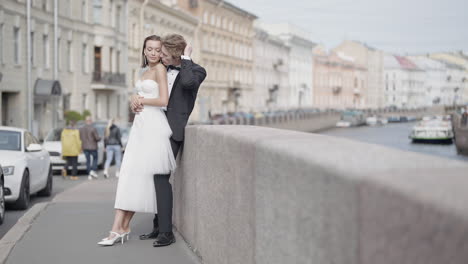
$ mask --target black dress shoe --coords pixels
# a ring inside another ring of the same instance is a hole
[[[159,228],[155,229],[153,229],[153,231],[149,233],[145,234],[139,236],[140,240],[144,240],[155,239],[158,237],[159,233]]]
[[[153,244],[154,247],[160,247],[167,246],[173,243],[175,243],[175,237],[173,233],[171,232],[166,232],[164,233],[160,233],[156,239]]]

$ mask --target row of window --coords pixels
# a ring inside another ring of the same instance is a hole
[[[239,66],[234,66],[224,63],[216,62],[214,61],[204,60],[203,64],[206,69],[210,74],[208,76],[209,80],[214,81],[237,81],[243,83],[253,83],[253,76],[252,71],[247,68]]]
[[[42,67],[48,70],[51,66],[51,44],[53,47],[53,40],[46,34],[44,34],[37,36],[36,32],[30,32],[31,46],[31,55],[30,60],[33,67],[39,66],[38,57],[41,58]],[[63,63],[65,63],[68,71],[73,71],[75,62],[74,63],[73,58],[75,53],[73,49],[77,46],[70,40],[63,40],[59,37],[57,40],[57,53],[58,69],[59,71],[63,69]],[[23,45],[26,46],[25,41],[22,40],[22,30],[18,27],[13,27],[12,30],[13,50],[12,59],[13,64],[18,65],[22,64]],[[110,71],[120,72],[120,60],[121,52],[111,47],[109,49],[109,59]],[[81,63],[81,70],[84,74],[89,72],[89,45],[86,43],[81,43],[80,51]],[[5,64],[4,52],[6,47],[5,42],[5,27],[3,23],[0,26],[0,63]],[[101,47],[95,47],[94,61],[96,70],[100,71],[101,65]],[[64,45],[65,50],[62,49]],[[64,57],[65,61],[61,58]]]
[[[203,17],[203,23],[209,25],[225,30],[227,30],[238,34],[247,36],[251,35],[251,28],[246,26],[243,26],[239,23],[229,18],[219,15],[205,11]]]
[[[213,33],[214,34],[206,34],[202,36],[202,46],[203,50],[208,51],[214,52],[225,55],[229,56],[233,56],[241,59],[248,60],[252,60],[253,56],[253,51],[252,47],[247,44],[242,43],[238,41],[234,41],[223,37],[217,36]]]
[[[79,18],[83,21],[87,23],[89,19],[88,18],[88,4],[91,0],[80,0],[79,3],[80,7],[78,9],[78,0],[57,0],[59,13],[65,17],[71,18],[74,17]],[[105,21],[105,24],[115,28],[120,31],[123,28],[122,25],[123,22],[121,18],[123,14],[122,6],[113,0],[109,0],[107,4],[107,13],[108,21]],[[93,23],[98,24],[104,24],[103,17],[103,8],[104,10],[103,0],[92,0],[93,16]],[[34,8],[38,8],[46,12],[53,12],[54,0],[31,0],[31,6]]]
[[[341,86],[359,88],[364,88],[364,80],[360,80],[356,77],[346,78],[342,78],[339,74],[329,75],[324,74],[320,74],[316,76],[316,83],[321,86]]]

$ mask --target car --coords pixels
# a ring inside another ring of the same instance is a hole
[[[6,212],[5,208],[5,204],[4,185],[4,176],[3,171],[1,165],[0,166],[0,225],[3,224],[5,217],[5,212]]]
[[[36,193],[40,196],[50,196],[52,193],[53,184],[51,163],[49,153],[40,145],[38,140],[27,130],[19,128],[0,126],[0,160],[4,177],[4,188],[5,202],[12,205],[13,208],[20,209],[28,209],[30,202],[30,195]]]
[[[452,125],[450,120],[445,120],[441,117],[434,117],[431,119],[426,119],[419,122],[413,127],[409,137],[411,138],[413,142],[443,142],[452,143],[454,136]]]
[[[361,111],[355,111],[351,110],[349,111],[344,111],[341,116],[341,119],[336,123],[336,127],[345,127],[360,126],[365,124],[366,122],[364,115]]]
[[[400,118],[400,116],[397,116],[393,115],[388,117],[388,122],[391,123],[396,123],[401,121]]]
[[[50,131],[45,138],[43,143],[43,147],[49,152],[51,159],[52,167],[53,171],[58,171],[64,168],[66,161],[62,158],[62,154],[61,135],[63,128],[55,128]],[[103,127],[100,123],[96,124],[93,123],[93,126],[95,126],[101,139],[98,143],[98,166],[103,167],[105,161],[104,148],[104,136],[105,126]],[[86,158],[84,153],[80,153],[78,157],[78,170],[86,171]]]
[[[131,127],[129,126],[125,127],[120,128],[121,132],[122,149],[124,153],[127,144],[131,129]]]

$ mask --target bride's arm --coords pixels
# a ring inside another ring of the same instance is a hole
[[[159,89],[159,97],[157,98],[141,98],[140,101],[143,105],[155,106],[160,107],[166,107],[168,103],[168,94],[167,73],[166,68],[161,64],[163,63],[159,63],[156,67],[156,82],[158,83]]]

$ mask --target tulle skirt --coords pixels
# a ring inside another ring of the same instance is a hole
[[[171,146],[170,139],[172,132],[170,128],[166,117],[162,109],[158,107],[145,106],[144,110],[136,115],[130,133],[122,163],[120,173],[116,195],[115,208],[129,211],[151,213],[157,213],[157,207],[153,174],[167,174],[174,170],[176,165]]]

